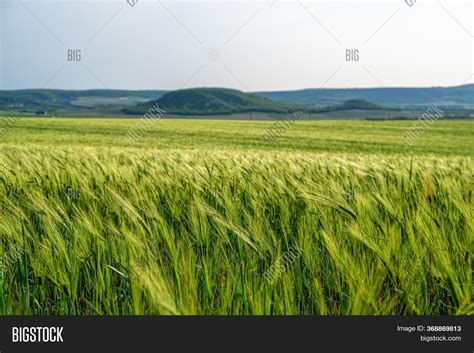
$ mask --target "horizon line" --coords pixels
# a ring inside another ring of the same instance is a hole
[[[376,87],[372,86],[366,87],[311,87],[293,89],[261,90],[249,91],[236,89],[236,88],[220,86],[198,86],[173,89],[152,88],[138,89],[116,88],[87,88],[81,89],[59,88],[27,88],[5,89],[0,89],[0,92],[23,91],[34,90],[67,91],[73,91],[77,92],[82,91],[134,91],[138,92],[143,91],[161,91],[168,92],[192,89],[203,89],[207,88],[212,89],[226,89],[240,91],[246,93],[258,93],[281,92],[287,92],[311,90],[368,90],[381,89],[379,90],[388,89],[424,89],[455,88],[474,85],[474,83],[463,83],[463,84],[452,86],[396,86]]]

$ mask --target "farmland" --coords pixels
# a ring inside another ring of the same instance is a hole
[[[472,252],[474,244],[473,185],[474,128],[471,121],[437,121],[411,147],[399,137],[413,122],[323,121],[298,121],[273,142],[266,142],[261,138],[274,122],[163,119],[155,122],[139,141],[132,145],[122,136],[139,121],[135,119],[84,119],[20,118],[0,140],[0,228],[1,240],[0,314],[119,315],[139,314],[294,315],[413,314],[474,314],[472,299]]]

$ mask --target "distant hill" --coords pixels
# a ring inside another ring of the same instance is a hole
[[[182,115],[212,115],[216,116],[251,112],[272,113],[286,113],[290,105],[298,105],[299,109],[312,114],[340,111],[353,111],[402,110],[404,117],[410,112],[422,111],[434,103],[441,107],[447,112],[458,114],[468,114],[473,111],[474,101],[474,84],[455,87],[413,88],[324,89],[309,89],[293,91],[245,93],[237,90],[221,88],[195,88],[169,92],[164,90],[109,90],[105,89],[83,90],[29,89],[22,90],[0,91],[0,113],[16,109],[26,115],[87,116],[114,116],[128,114],[143,114],[156,102],[169,114]]]
[[[318,109],[308,109],[312,112],[322,113],[336,111],[365,110],[363,111],[372,110],[391,110],[400,111],[396,108],[389,108],[360,99],[353,99],[345,101],[341,104],[332,105]]]
[[[340,104],[331,105],[320,108],[311,108],[307,106],[299,105],[289,105],[254,96],[250,94],[235,90],[219,88],[195,88],[170,92],[163,95],[159,99],[124,108],[123,111],[129,114],[144,114],[154,106],[157,105],[169,115],[209,116],[214,115],[223,115],[236,114],[250,112],[261,112],[268,113],[285,114],[295,109],[304,113],[315,114],[342,111],[360,110],[363,111],[373,111],[398,110],[400,109],[389,108],[360,99],[355,99],[346,101]]]
[[[255,96],[251,94],[232,89],[218,88],[194,88],[168,92],[156,100],[138,104],[124,109],[124,112],[131,114],[143,114],[156,104],[168,114],[181,115],[218,115],[233,114],[249,112],[284,113],[288,112],[289,107],[285,104],[273,101],[269,99]]]
[[[154,90],[144,90],[140,91],[126,90],[105,90],[107,89],[81,90],[77,91],[69,90],[30,89],[24,90],[0,91],[0,110],[6,111],[12,108],[20,108],[31,111],[38,110],[62,111],[75,110],[86,110],[100,108],[121,108],[160,97],[166,91]]]
[[[471,108],[474,103],[474,84],[453,87],[413,88],[374,88],[352,89],[309,89],[290,91],[256,92],[252,93],[258,96],[286,103],[290,102],[318,108],[330,105],[337,105],[349,100],[363,100],[390,107],[396,107],[404,109],[422,109],[434,103],[447,107]]]

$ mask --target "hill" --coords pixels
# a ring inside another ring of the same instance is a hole
[[[217,88],[194,88],[168,92],[156,100],[138,104],[124,109],[124,112],[131,114],[143,114],[156,104],[168,114],[181,115],[213,115],[232,114],[250,112],[283,113],[287,112],[289,107],[285,104],[278,102],[271,101],[270,99],[259,97],[233,89]]]
[[[129,114],[144,114],[152,108],[156,104],[169,115],[191,115],[195,116],[204,115],[224,115],[251,112],[258,112],[284,114],[288,113],[293,108],[288,105],[254,96],[240,91],[220,88],[196,88],[170,92],[155,100],[122,109]],[[374,110],[384,111],[385,110],[399,110],[389,108],[359,99],[347,100],[341,104],[330,105],[322,108],[311,108],[307,106],[299,105],[296,109],[304,113],[323,113],[340,111],[361,110],[365,111]]]
[[[237,113],[259,112],[263,114],[272,113],[286,113],[290,105],[298,105],[299,109],[311,114],[351,111],[351,116],[359,111],[403,110],[403,116],[407,116],[411,112],[420,112],[435,103],[448,113],[466,115],[473,111],[474,101],[474,84],[455,87],[411,88],[324,89],[309,89],[293,91],[244,93],[236,90],[221,88],[196,88],[170,92],[162,90],[112,90],[104,89],[82,90],[32,89],[18,90],[0,90],[0,112],[18,111],[25,115],[90,116],[117,116],[125,114],[143,114],[155,103],[159,101],[160,106],[167,107],[166,111],[170,114],[181,115],[212,115],[216,116]]]
[[[157,98],[162,95],[165,91],[155,90],[144,90],[140,91],[126,90],[109,90],[105,89],[83,90],[64,90],[42,89],[28,89],[24,90],[0,91],[0,110],[8,111],[13,108],[20,108],[27,111],[43,110],[44,111],[67,111],[88,110],[100,108],[112,109],[116,108],[120,109],[124,107]]]
[[[254,92],[254,94],[258,96],[286,103],[291,102],[318,108],[330,105],[334,105],[341,104],[346,101],[357,99],[369,101],[381,105],[406,109],[422,109],[436,102],[437,104],[448,108],[471,109],[474,102],[474,84],[454,87],[411,88],[374,88],[352,89],[308,89],[292,91]]]
[[[341,104],[337,104],[324,107],[320,109],[311,109],[311,112],[315,112],[320,113],[336,111],[365,110],[363,111],[374,110],[381,110],[379,111],[388,110],[400,110],[395,108],[389,108],[376,104],[367,101],[362,99],[353,99],[345,101]]]

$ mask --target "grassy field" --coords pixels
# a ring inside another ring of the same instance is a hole
[[[474,202],[474,123],[437,121],[410,147],[399,137],[413,122],[318,121],[297,122],[274,143],[265,143],[261,138],[273,122],[182,120],[160,120],[132,147],[123,136],[138,120],[112,119],[19,119],[0,141],[0,314],[72,314],[76,315],[155,314],[289,314],[293,315],[362,314],[474,314],[473,294]]]

